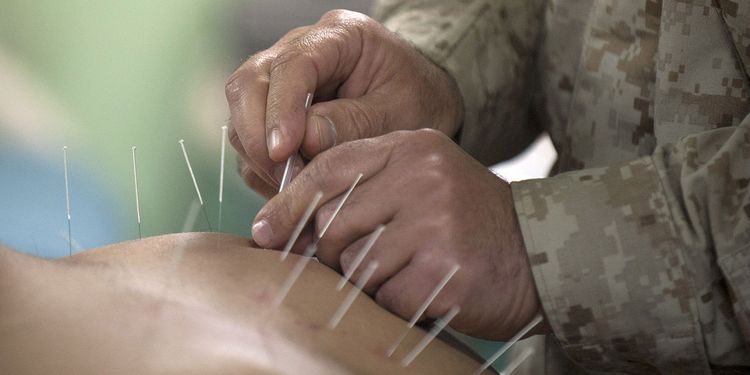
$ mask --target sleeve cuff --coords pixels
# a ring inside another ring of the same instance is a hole
[[[710,373],[703,346],[689,264],[684,247],[676,234],[665,193],[652,159],[646,158],[607,167],[574,171],[546,179],[522,181],[512,184],[514,202],[541,303],[556,337],[568,356],[580,365],[593,371],[622,371],[630,373],[653,373],[657,368],[660,373]]]

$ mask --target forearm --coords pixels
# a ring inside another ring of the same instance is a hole
[[[611,166],[570,172],[552,178],[514,183],[514,197],[541,300],[557,337],[570,357],[590,369],[601,371],[623,370],[641,372],[654,366],[667,373],[721,366],[750,366],[750,355],[743,343],[750,335],[742,321],[747,314],[747,263],[750,239],[750,219],[745,211],[750,205],[750,191],[746,182],[750,169],[750,118],[740,126],[691,135],[674,144],[657,148],[653,155]]]

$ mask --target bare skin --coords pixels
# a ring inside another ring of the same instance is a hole
[[[436,339],[408,369],[400,368],[399,361],[425,333],[415,328],[392,359],[387,359],[384,354],[405,327],[405,322],[381,309],[364,294],[359,296],[338,327],[331,332],[325,325],[351,286],[337,293],[334,288],[340,276],[323,265],[311,262],[280,308],[273,310],[270,302],[297,258],[293,256],[280,264],[279,253],[253,248],[247,239],[211,234],[178,234],[128,242],[86,252],[58,261],[47,261],[0,249],[0,366],[1,373],[141,374],[284,373],[339,374],[423,373],[438,374],[469,373],[480,365],[471,357]],[[184,249],[184,256],[175,271],[169,271],[179,249]]]
[[[317,228],[307,227],[294,251],[300,252],[330,215],[342,194],[360,171],[365,178],[320,244],[320,260],[336,270],[347,269],[365,241],[378,224],[390,224],[367,260],[377,259],[382,265],[365,289],[384,307],[407,320],[455,262],[463,267],[446,292],[427,313],[430,318],[443,315],[456,303],[463,309],[454,326],[461,331],[479,337],[500,340],[511,337],[541,310],[508,184],[468,156],[451,141],[462,124],[463,106],[459,91],[449,75],[384,26],[362,14],[345,11],[331,11],[313,25],[292,30],[269,49],[252,56],[230,78],[225,89],[231,114],[230,141],[241,157],[240,170],[248,186],[271,199],[256,217],[251,232],[262,247],[281,248],[317,190],[325,194],[314,221]],[[286,159],[300,149],[310,162],[305,166],[297,164],[298,178],[283,192],[276,194]],[[303,107],[307,93],[315,93],[315,104],[306,113]],[[549,332],[543,323],[536,333]]]
[[[348,141],[379,136],[393,131],[433,128],[451,137],[455,135],[463,120],[463,105],[456,85],[451,77],[397,35],[366,15],[344,10],[335,10],[327,13],[316,24],[292,30],[271,47],[252,56],[233,73],[226,84],[226,94],[231,116],[229,138],[243,162],[241,170],[246,182],[257,191],[269,198],[277,192],[285,161],[298,150],[309,159],[334,146]],[[304,105],[307,93],[316,95],[313,106],[306,113]]]
[[[382,306],[404,318],[412,316],[434,287],[455,263],[462,268],[427,312],[427,316],[434,318],[444,315],[455,304],[463,309],[452,325],[455,329],[473,336],[497,340],[508,340],[533,318],[541,309],[512,200],[510,185],[473,159],[445,136],[434,130],[393,132],[377,138],[350,142],[327,151],[315,158],[285,190],[270,200],[257,215],[253,230],[255,239],[261,246],[276,247],[283,243],[317,190],[325,193],[316,214],[317,233],[330,217],[344,194],[359,172],[365,175],[320,242],[318,254],[322,262],[336,269],[348,270],[371,232],[380,224],[387,224],[385,232],[365,258],[366,262],[376,260],[382,265],[365,288]],[[535,332],[546,332],[545,326]]]

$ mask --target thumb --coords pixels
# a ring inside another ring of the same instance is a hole
[[[318,154],[336,145],[350,141],[383,135],[385,112],[370,96],[354,99],[339,99],[315,104],[308,113],[305,133],[302,145],[302,151],[306,158],[311,159]]]

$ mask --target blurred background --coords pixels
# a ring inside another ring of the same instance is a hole
[[[3,0],[0,4],[0,192],[0,243],[28,253],[53,258],[68,255],[62,147],[68,145],[73,242],[76,251],[138,238],[130,147],[138,146],[139,182],[143,236],[191,230],[208,230],[208,224],[201,215],[193,226],[186,219],[196,196],[177,141],[184,138],[213,226],[217,224],[221,129],[229,117],[223,93],[225,80],[251,53],[267,48],[293,27],[314,23],[328,9],[343,8],[368,13],[371,0],[330,1],[172,0],[86,1],[82,0],[50,1]],[[222,231],[248,236],[250,224],[264,200],[245,187],[236,171],[235,152],[228,144]],[[496,167],[498,173],[512,180],[544,176],[555,157],[549,141],[543,138],[521,157]]]
[[[250,54],[268,47],[293,27],[314,23],[326,10],[343,6],[367,13],[370,1],[253,1],[217,0],[45,1],[3,0],[0,4],[0,179],[0,241],[13,248],[47,257],[58,257],[68,254],[62,155],[62,146],[68,145],[74,247],[87,249],[138,237],[130,149],[137,145],[143,236],[181,231],[195,195],[177,140],[184,138],[213,226],[217,224],[221,128],[229,117],[224,96],[224,81]],[[227,157],[223,230],[248,236],[250,223],[263,201],[243,185],[237,173],[233,149]],[[201,214],[192,230],[208,230],[208,225]]]

